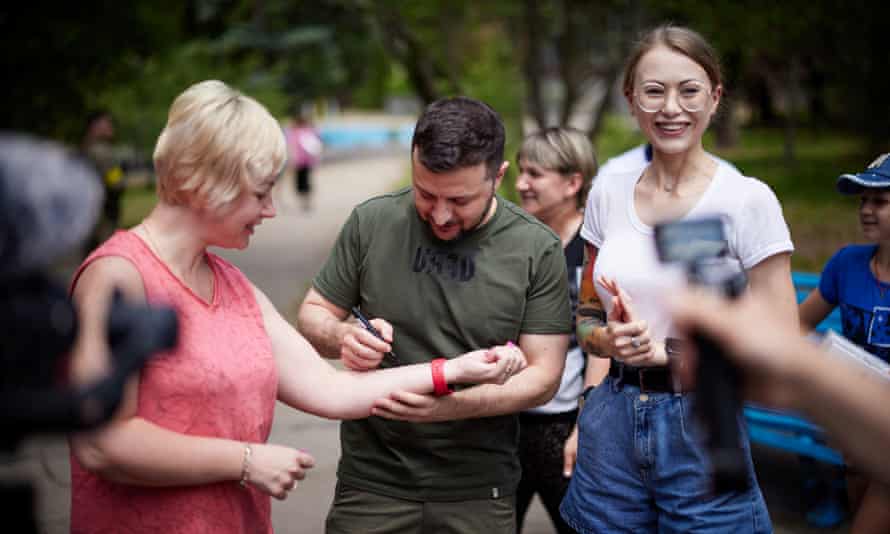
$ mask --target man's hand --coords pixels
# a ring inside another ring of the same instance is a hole
[[[359,324],[354,322],[343,323],[344,332],[341,338],[340,349],[340,357],[345,367],[351,370],[360,372],[375,369],[380,365],[385,353],[392,350],[393,326],[381,318],[376,318],[369,321],[378,331],[384,339],[379,339]]]
[[[423,422],[440,422],[454,419],[455,417],[449,413],[448,407],[451,396],[437,397],[431,394],[419,394],[403,391],[397,391],[385,398],[378,399],[374,404],[371,415],[393,420],[399,420],[418,423]]]

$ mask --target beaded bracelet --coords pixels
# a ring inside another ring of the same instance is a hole
[[[246,488],[248,481],[250,472],[249,469],[249,464],[252,452],[251,447],[249,443],[245,443],[243,455],[241,477],[239,482],[240,486]]]

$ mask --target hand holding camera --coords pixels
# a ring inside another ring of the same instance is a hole
[[[747,490],[751,482],[748,477],[745,453],[739,428],[742,406],[741,390],[742,384],[741,375],[723,352],[723,348],[709,332],[695,328],[689,332],[689,340],[698,355],[696,374],[697,397],[694,410],[705,431],[705,439],[712,467],[712,486],[716,493]],[[723,219],[718,217],[697,220],[685,220],[657,225],[655,229],[655,242],[659,258],[662,262],[682,265],[691,284],[731,299],[739,297],[747,285],[747,277],[738,264],[729,259]]]

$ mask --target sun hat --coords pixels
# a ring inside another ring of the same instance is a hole
[[[843,194],[858,194],[867,188],[890,188],[890,153],[886,153],[881,155],[870,164],[865,171],[854,174],[843,174],[837,180],[836,186],[838,191]]]

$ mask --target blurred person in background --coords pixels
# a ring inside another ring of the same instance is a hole
[[[124,173],[118,153],[113,144],[115,133],[114,119],[109,110],[101,109],[89,113],[87,119],[79,151],[95,169],[104,190],[104,201],[100,216],[92,234],[85,243],[85,252],[89,252],[113,233],[120,225],[121,199],[124,188]]]
[[[844,195],[860,195],[859,219],[864,238],[872,243],[865,245],[848,245],[837,251],[827,263],[821,275],[819,287],[812,291],[800,305],[800,321],[804,331],[811,331],[836,308],[840,307],[843,335],[864,349],[885,361],[890,361],[890,154],[882,154],[862,173],[841,175],[837,182],[837,190]],[[848,473],[851,506],[855,513],[850,532],[857,534],[890,532],[890,486],[871,480],[863,480],[854,473]]]
[[[524,411],[519,415],[520,427],[519,456],[522,474],[516,496],[517,506],[517,532],[521,531],[526,513],[535,493],[539,496],[559,534],[574,532],[559,515],[559,506],[567,489],[577,453],[578,435],[576,424],[579,400],[587,387],[598,385],[608,372],[609,360],[601,358],[587,358],[572,334],[559,389],[553,399],[541,406]],[[516,157],[519,174],[515,182],[522,208],[548,225],[560,238],[565,256],[573,317],[577,305],[584,251],[580,230],[583,219],[583,210],[592,177],[596,172],[596,162],[590,141],[581,131],[570,128],[548,128],[529,135],[523,140]]]
[[[89,256],[75,274],[70,288],[87,330],[104,331],[103,312],[115,286],[131,301],[169,305],[177,311],[180,329],[178,346],[155,357],[128,385],[121,406],[113,421],[103,428],[71,437],[71,530],[75,533],[191,533],[198,532],[241,533],[272,532],[270,495],[283,500],[314,464],[308,452],[267,443],[276,400],[325,418],[367,418],[375,401],[396,390],[429,393],[437,383],[502,382],[526,366],[520,350],[510,347],[484,348],[453,358],[438,368],[423,363],[367,373],[335,370],[284,320],[265,295],[232,265],[206,249],[210,246],[245,249],[257,225],[276,214],[269,194],[286,160],[286,145],[279,125],[260,103],[217,80],[192,85],[174,100],[154,152],[159,200],[152,212],[134,229],[117,232]],[[103,373],[108,349],[93,337],[83,339],[75,350],[92,357],[79,360],[72,370],[76,380]]]
[[[308,114],[303,111],[300,106],[295,106],[295,110],[292,120],[284,129],[288,152],[287,173],[294,183],[295,191],[304,211],[309,211],[312,206],[312,190],[311,175],[320,158],[323,151],[323,144],[319,133],[310,120]]]

